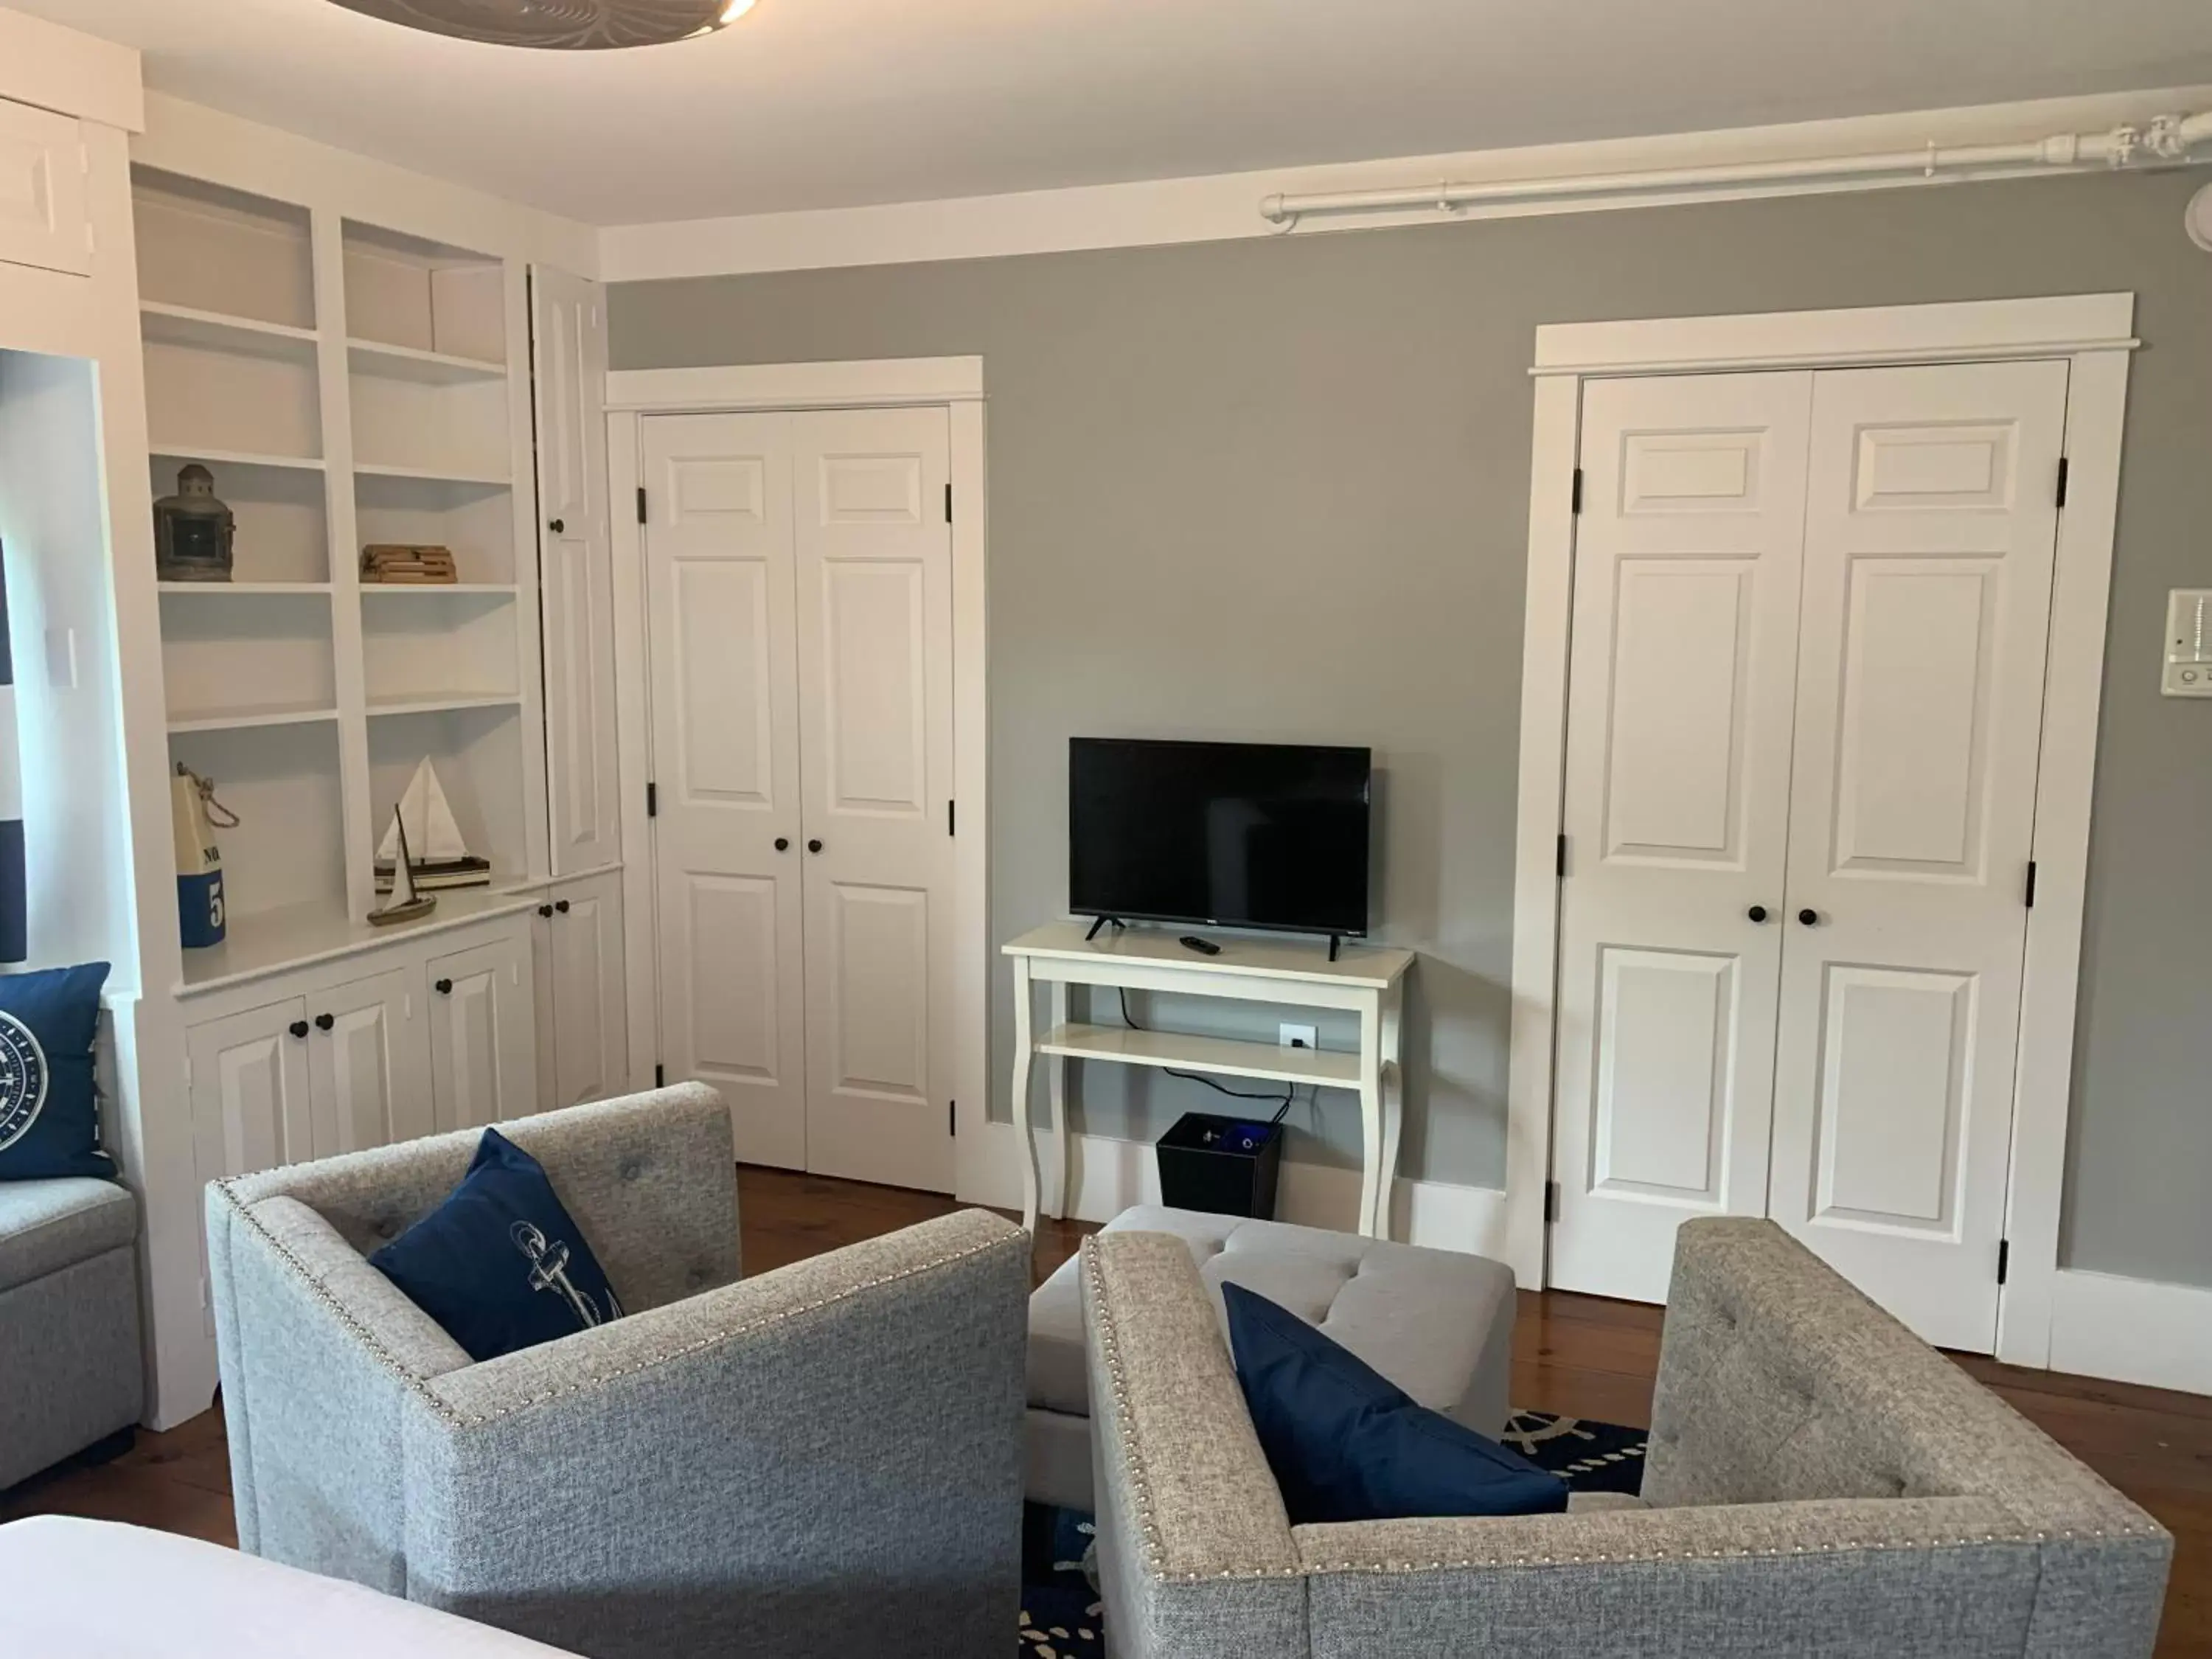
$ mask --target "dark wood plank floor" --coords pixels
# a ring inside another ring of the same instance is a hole
[[[2160,1659],[2212,1659],[2212,1399],[2008,1367],[1969,1357],[1964,1366],[2156,1516],[2177,1535],[2178,1551],[2158,1653]],[[1514,1401],[1521,1406],[1633,1425],[1649,1422],[1662,1310],[1559,1292],[1522,1293],[1515,1333]],[[125,1522],[235,1545],[221,1412],[214,1410],[166,1434],[142,1434],[131,1452],[100,1468],[59,1471],[0,1495],[0,1520],[52,1511]],[[957,1206],[939,1196],[748,1168],[739,1172],[745,1269],[752,1274],[944,1213]],[[1039,1230],[1034,1273],[1040,1279],[1075,1250],[1089,1225],[1047,1222]]]

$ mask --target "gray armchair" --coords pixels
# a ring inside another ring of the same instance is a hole
[[[1643,1495],[1543,1516],[1291,1525],[1252,1428],[1206,1293],[1182,1240],[1135,1232],[1101,1235],[1084,1246],[1101,1566],[1109,1629],[1121,1659],[1256,1659],[1431,1653],[1582,1659],[1664,1654],[1717,1659],[2148,1659],[2154,1643],[2173,1540],[2157,1523],[1766,1221],[1702,1220],[1680,1231]]]
[[[240,1546],[249,1553],[362,1583],[590,1656],[973,1656],[1007,1646],[1018,1609],[1027,1237],[1003,1219],[971,1211],[742,1280],[732,1138],[726,1109],[713,1091],[692,1085],[500,1126],[541,1162],[612,1280],[627,1318],[478,1365],[365,1261],[458,1182],[478,1140],[474,1130],[216,1183],[208,1190],[209,1247]]]

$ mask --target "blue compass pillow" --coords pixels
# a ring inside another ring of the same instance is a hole
[[[577,1333],[621,1316],[623,1312],[601,1266],[538,1161],[492,1128],[485,1128],[465,1179],[441,1204],[368,1260],[478,1363]]]
[[[102,987],[111,969],[104,963],[0,976],[0,1181],[76,1176],[114,1178],[117,1166],[101,1146],[94,1071],[94,1049]]]

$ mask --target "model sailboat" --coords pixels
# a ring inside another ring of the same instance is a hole
[[[417,919],[432,912],[437,904],[434,896],[416,891],[404,823],[400,811],[396,807],[391,835],[397,839],[398,848],[389,902],[368,911],[368,919],[372,925],[384,926]]]
[[[491,876],[489,860],[470,854],[434,770],[427,757],[419,766],[396,810],[393,821],[378,850],[375,878],[379,891],[397,891],[400,871],[404,868],[414,890],[424,892],[489,885]]]

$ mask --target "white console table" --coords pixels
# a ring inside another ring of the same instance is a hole
[[[1230,936],[1215,938],[1221,954],[1210,957],[1182,945],[1176,933],[1109,929],[1087,940],[1085,921],[1044,925],[1003,946],[1014,975],[1013,1121],[1024,1136],[1024,1226],[1033,1233],[1041,1211],[1058,1218],[1066,1212],[1071,1148],[1066,1118],[1067,1062],[1080,1060],[1205,1072],[1216,1075],[1354,1090],[1362,1103],[1363,1180],[1358,1227],[1365,1237],[1387,1237],[1403,1113],[1400,1061],[1402,983],[1414,955],[1401,948],[1346,947],[1334,962],[1324,945]],[[1134,1030],[1121,1024],[1072,1024],[1067,1018],[1070,985],[1153,991],[1358,1013],[1361,1030],[1358,1052],[1283,1048],[1274,1043]],[[1031,1076],[1037,1056],[1048,1056],[1054,1174],[1046,1192],[1031,1106]],[[1049,987],[1050,1020],[1041,1030],[1035,1023],[1033,983]]]

